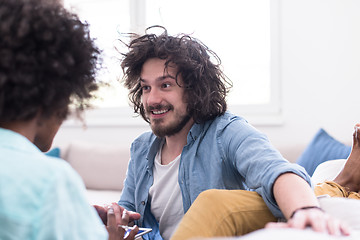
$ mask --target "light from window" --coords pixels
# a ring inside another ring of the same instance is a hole
[[[97,94],[100,97],[94,101],[92,105],[103,107],[109,107],[128,106],[127,90],[120,84],[119,79],[122,75],[122,72],[119,61],[120,56],[119,51],[124,51],[124,45],[119,44],[119,40],[120,33],[128,33],[130,30],[129,0],[64,0],[64,6],[71,9],[78,14],[82,21],[87,21],[90,25],[90,33],[92,37],[96,39],[97,46],[102,50],[103,66],[98,75],[98,79],[109,84],[109,86],[104,86],[100,88]]]
[[[96,103],[102,107],[128,107],[127,91],[117,80],[122,74],[118,59],[120,56],[113,46],[122,47],[118,43],[119,33],[126,33],[135,29],[138,33],[143,34],[146,27],[153,25],[161,25],[167,28],[169,34],[187,33],[199,39],[217,54],[221,59],[224,72],[234,84],[228,98],[229,106],[243,106],[252,108],[258,106],[263,106],[260,111],[269,108],[264,106],[269,105],[277,92],[274,92],[274,81],[271,77],[270,69],[271,65],[270,4],[270,0],[226,0],[222,1],[214,0],[183,0],[179,1],[167,0],[63,0],[66,6],[73,6],[81,18],[89,22],[92,36],[96,38],[99,46],[104,50],[104,64],[105,68],[98,77],[110,83],[114,87],[101,89],[100,94],[103,100]]]
[[[160,25],[165,26],[170,34],[185,33],[190,34],[203,42],[219,56],[222,62],[224,72],[230,79],[233,83],[233,87],[230,93],[228,101],[229,105],[269,104],[270,100],[270,4],[269,0],[227,0],[223,1],[213,0],[183,0],[179,1],[159,0],[146,0],[146,17],[145,22],[147,26],[156,25]]]

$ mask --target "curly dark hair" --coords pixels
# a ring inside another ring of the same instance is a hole
[[[184,88],[184,99],[188,104],[187,108],[188,112],[192,117],[196,123],[200,123],[212,119],[225,113],[227,108],[226,97],[230,87],[233,86],[231,82],[220,69],[221,62],[218,56],[205,45],[197,39],[185,34],[180,34],[176,36],[171,36],[167,34],[167,30],[161,26],[152,26],[145,31],[147,31],[152,28],[161,28],[165,30],[161,35],[151,34],[146,34],[142,36],[134,34],[129,34],[134,38],[128,46],[129,52],[122,54],[123,58],[121,64],[124,74],[123,81],[125,86],[130,90],[129,95],[129,100],[133,104],[134,112],[139,114],[148,122],[150,121],[146,116],[144,107],[141,101],[142,91],[140,84],[140,75],[144,62],[151,58],[155,58],[166,59],[165,68],[171,63],[175,64],[179,71],[176,77],[180,74],[183,81],[183,86],[178,85]],[[215,65],[211,60],[211,56],[218,62]]]
[[[97,84],[95,80],[95,74],[100,62],[100,52],[90,37],[87,23],[82,23],[77,16],[64,8],[59,1],[53,0],[0,0],[0,106],[0,122],[7,122],[21,120],[31,120],[40,110],[44,117],[49,117],[61,110],[67,109],[61,114],[64,119],[68,113],[68,106],[72,103],[76,104],[78,108],[82,108],[86,102],[92,97],[93,91],[97,89]]]

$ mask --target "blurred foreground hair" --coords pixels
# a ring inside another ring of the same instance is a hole
[[[92,97],[92,92],[98,88],[95,79],[95,74],[99,58],[99,52],[89,35],[88,25],[81,22],[76,15],[68,11],[57,0],[0,0],[0,106],[0,122],[6,122],[18,120],[25,121],[31,119],[40,111],[46,117],[63,110],[61,117],[65,118],[68,113],[68,105],[72,103],[80,110],[86,105],[86,101]]]

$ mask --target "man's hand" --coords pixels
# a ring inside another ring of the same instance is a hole
[[[346,224],[324,212],[324,211],[317,207],[319,203],[308,183],[300,177],[292,173],[284,173],[278,177],[274,184],[273,189],[274,195],[279,207],[283,214],[288,219],[287,223],[272,223],[267,225],[267,227],[279,227],[303,229],[309,227],[318,232],[326,232],[333,235],[349,235],[350,233],[349,227]]]
[[[319,209],[315,208],[311,208],[309,209],[301,209],[296,212],[286,223],[282,222],[276,223],[275,222],[269,223],[264,227],[269,228],[289,228],[304,229],[307,227],[313,228],[312,229],[317,232],[326,232],[332,235],[340,236],[341,235],[350,235],[350,230],[348,226],[344,223],[332,217],[328,214]]]

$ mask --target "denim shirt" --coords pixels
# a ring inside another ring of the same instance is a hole
[[[184,214],[196,198],[202,191],[209,189],[242,189],[255,191],[261,195],[272,213],[277,217],[283,217],[277,205],[272,191],[273,185],[278,176],[287,172],[292,172],[303,178],[311,185],[310,177],[302,167],[296,164],[290,163],[272,146],[266,136],[255,129],[242,118],[227,112],[225,114],[201,124],[194,124],[188,134],[187,143],[184,147],[181,155],[178,179],[182,195]],[[152,170],[154,163],[154,159],[162,139],[157,137],[152,132],[148,132],[143,134],[132,143],[131,150],[131,155],[124,186],[119,204],[129,210],[141,213],[141,218],[135,223],[142,227],[149,227],[154,230],[143,238],[156,239],[162,239],[159,233],[158,224],[150,210],[149,189],[153,182],[153,175]]]

